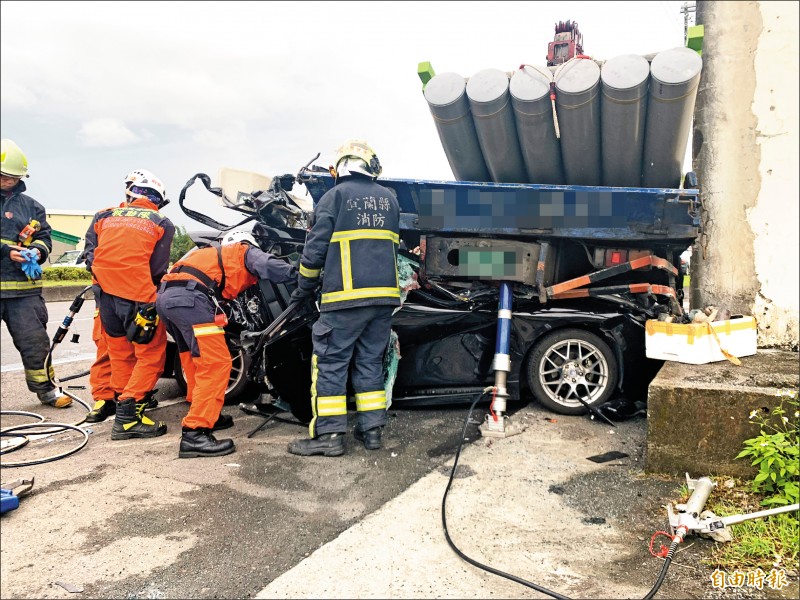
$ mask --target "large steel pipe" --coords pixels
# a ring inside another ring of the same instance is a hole
[[[456,180],[483,182],[491,180],[481,151],[471,113],[469,101],[466,94],[466,80],[456,73],[442,73],[434,76],[425,86],[424,95],[434,120],[441,143]]]
[[[598,186],[602,184],[600,133],[601,122],[600,105],[600,68],[592,59],[576,59],[566,63],[556,72],[555,79],[557,95],[556,99],[557,115],[561,136],[560,140],[566,183],[572,185]]]
[[[650,65],[644,57],[630,54],[615,57],[604,63],[601,70],[601,87],[602,91],[601,110],[602,153],[603,185],[618,187],[641,187],[642,157],[644,142]]]
[[[702,59],[695,51],[683,46],[658,53],[652,60],[643,159],[643,187],[664,188],[679,188],[702,66]]]
[[[564,183],[563,169],[559,142],[556,137],[552,105],[550,98],[550,73],[544,69],[540,71],[527,65],[512,75],[509,86],[518,138],[529,183],[560,185]]]
[[[492,180],[499,183],[527,183],[527,176],[519,145],[510,99],[508,74],[498,69],[485,69],[472,76],[466,85],[466,89],[481,150]]]

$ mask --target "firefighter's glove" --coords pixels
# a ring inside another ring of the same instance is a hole
[[[291,302],[304,302],[309,299],[313,299],[317,293],[315,288],[308,289],[304,289],[298,286],[291,294]]]
[[[38,262],[39,254],[37,250],[28,248],[30,249],[21,250],[20,253],[26,260],[22,263],[20,265],[23,271],[28,278],[32,280],[40,278],[42,274],[42,269]]]

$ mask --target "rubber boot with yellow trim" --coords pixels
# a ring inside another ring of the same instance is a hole
[[[38,396],[41,403],[57,408],[65,408],[70,406],[73,402],[72,398],[64,394],[60,394],[55,390],[51,390],[50,392],[40,393]]]
[[[116,440],[156,437],[166,434],[168,426],[162,422],[155,422],[144,414],[146,403],[137,404],[133,398],[120,399],[117,407],[115,420],[112,428],[111,439]]]
[[[97,423],[105,421],[107,418],[115,415],[117,403],[113,400],[96,400],[92,410],[87,415],[85,421],[89,423]]]

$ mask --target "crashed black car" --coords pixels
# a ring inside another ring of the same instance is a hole
[[[669,243],[647,240],[628,244],[633,250],[614,249],[614,241],[588,246],[583,242],[563,238],[556,247],[563,265],[549,267],[540,248],[537,272],[535,259],[521,259],[520,270],[533,261],[536,286],[530,272],[514,286],[510,359],[507,387],[511,402],[534,400],[558,414],[577,415],[612,400],[645,401],[647,386],[662,363],[645,357],[645,321],[673,309],[678,298],[673,295],[664,301],[658,296],[663,286],[651,289],[655,268],[644,274],[624,270],[625,278],[603,261],[621,252],[665,271],[663,283],[674,285],[675,275],[667,261],[676,260],[691,236],[676,228]],[[491,278],[448,277],[431,267],[436,262],[424,257],[437,239],[447,257],[450,243],[477,237],[495,244],[502,234],[436,231],[436,237],[427,236],[412,223],[415,214],[402,214],[400,259],[413,276],[406,280],[405,301],[392,320],[397,340],[386,361],[393,405],[469,403],[495,382],[493,366],[497,330],[499,283]],[[310,393],[311,327],[318,314],[313,303],[290,305],[292,286],[261,281],[228,304],[227,337],[234,362],[226,401],[237,401],[244,393],[267,393],[289,405],[293,414],[303,422],[311,419]],[[261,191],[243,192],[247,188],[211,187],[209,177],[201,173],[189,180],[181,193],[180,204],[186,215],[213,228],[210,233],[192,236],[201,246],[230,228],[247,226],[262,248],[296,263],[302,251],[310,210],[309,203],[287,193],[300,181],[317,196],[333,183],[323,169],[305,166],[298,176],[287,175],[261,181]],[[186,206],[186,191],[198,180],[227,207],[249,215],[233,227]],[[609,272],[608,286],[585,294],[570,290],[552,294],[553,301],[546,301],[545,285],[555,280],[579,281],[587,258],[597,273]],[[645,204],[637,199],[636,218],[643,218]],[[176,378],[182,380],[179,361],[175,361]],[[503,241],[505,248],[525,241]],[[401,210],[411,202],[401,197]],[[395,182],[395,190],[408,193]]]

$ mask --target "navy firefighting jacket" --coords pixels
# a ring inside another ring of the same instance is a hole
[[[300,264],[298,286],[304,290],[314,290],[323,268],[320,311],[329,311],[360,306],[387,305],[400,306],[400,294],[397,270],[397,249],[399,245],[399,206],[394,192],[365,176],[351,175],[341,179],[339,183],[323,195],[315,209],[315,220],[306,242]]]
[[[51,226],[47,223],[45,208],[37,201],[23,193],[26,189],[25,183],[21,180],[11,191],[0,194],[0,298],[10,298],[37,295],[41,293],[42,279],[30,280],[21,268],[21,264],[10,259],[11,245],[24,246],[23,242],[19,240],[19,234],[33,220],[39,221],[40,229],[34,233],[27,244],[27,248],[37,248],[40,253],[39,264],[45,262],[52,248],[51,235]]]

